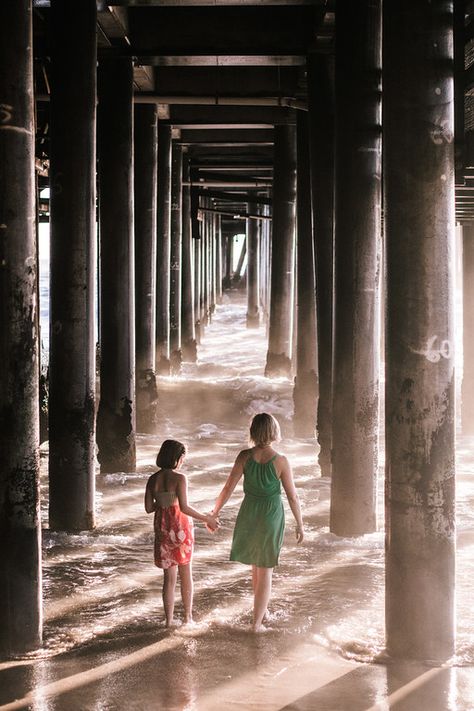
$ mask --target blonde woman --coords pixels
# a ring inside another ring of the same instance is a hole
[[[216,517],[231,495],[242,475],[244,479],[243,486],[245,495],[238,514],[234,530],[230,559],[252,566],[252,580],[254,596],[253,623],[252,629],[257,633],[263,630],[262,622],[271,596],[273,566],[278,564],[279,555],[283,540],[285,521],[281,492],[282,484],[296,523],[296,543],[302,543],[304,536],[303,525],[299,500],[294,484],[291,467],[286,457],[276,452],[272,445],[280,440],[280,429],[278,421],[271,414],[259,413],[253,419],[250,426],[250,440],[254,446],[239,453],[228,478],[216,501],[212,516]]]

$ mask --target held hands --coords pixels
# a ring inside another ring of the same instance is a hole
[[[205,525],[207,530],[211,533],[213,533],[219,528],[220,524],[218,519],[216,515],[215,516],[213,512],[211,514],[207,514],[206,516]]]
[[[296,524],[295,531],[295,532],[297,544],[301,544],[304,539],[304,533],[303,526],[297,525]]]

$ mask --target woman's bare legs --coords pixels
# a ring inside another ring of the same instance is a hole
[[[256,567],[256,580],[254,592],[253,630],[253,631],[258,632],[262,630],[262,621],[266,611],[271,594],[272,586],[272,578],[273,568]]]
[[[257,567],[254,565],[252,565],[252,587],[254,595],[255,595],[257,580]]]
[[[164,573],[162,593],[165,616],[166,627],[171,627],[173,622],[174,613],[175,591],[177,576],[177,566],[173,566],[167,569],[164,569],[163,573]]]
[[[184,610],[184,622],[187,623],[192,622],[193,594],[192,566],[190,562],[189,564],[179,566],[179,570],[181,590],[181,594]]]

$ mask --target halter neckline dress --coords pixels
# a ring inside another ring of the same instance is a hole
[[[272,568],[278,564],[279,556],[283,540],[285,525],[284,509],[281,494],[281,484],[274,465],[275,456],[263,464],[255,461],[251,455],[244,466],[244,482],[243,486],[245,495],[237,517],[233,537],[230,560],[237,561],[251,565]]]
[[[154,547],[154,561],[156,566],[165,570],[176,565],[187,565],[192,559],[194,540],[193,520],[181,511],[179,505],[179,500],[175,492],[161,491],[153,495],[157,504],[154,517],[155,542]]]

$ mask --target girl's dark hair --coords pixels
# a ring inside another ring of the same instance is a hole
[[[166,469],[174,469],[181,457],[186,454],[186,448],[184,444],[176,440],[165,440],[161,446],[156,459],[156,463],[158,467]]]

